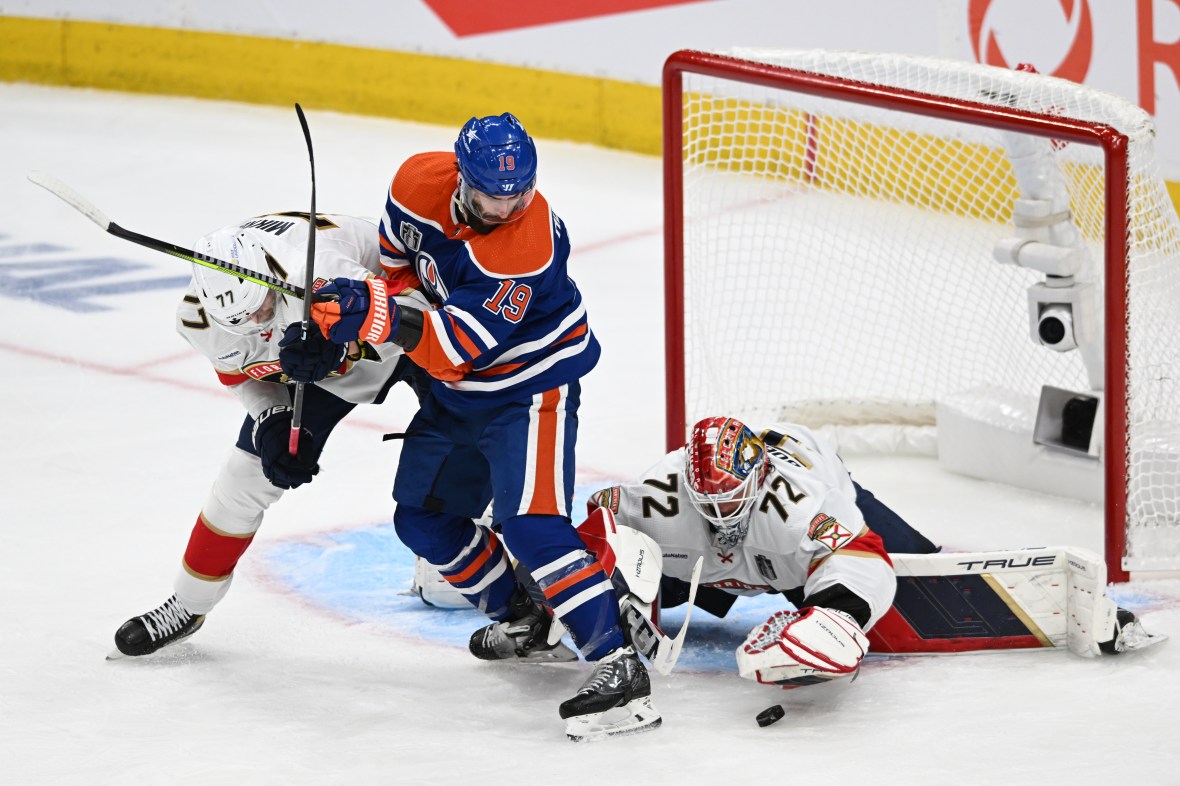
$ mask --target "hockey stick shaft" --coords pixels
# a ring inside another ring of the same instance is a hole
[[[160,240],[128,230],[113,222],[93,204],[56,177],[43,172],[33,171],[26,174],[30,181],[44,188],[89,218],[106,232],[122,239],[205,267],[225,271],[273,290],[302,299],[307,289],[292,285],[278,278],[248,270],[239,266]]]
[[[313,147],[309,128],[304,112],[297,102],[295,108],[305,139],[309,157],[311,178],[311,205],[309,213],[307,251],[304,292],[311,292],[314,281],[314,260],[317,223],[315,169]],[[289,437],[289,453],[293,456],[297,456],[299,444],[305,387],[305,382],[297,382],[294,393],[291,429]],[[310,320],[311,298],[304,298],[301,328],[301,342],[307,342]]]
[[[703,557],[698,557],[691,576],[690,585],[684,620],[676,637],[661,641],[653,663],[659,673],[665,676],[670,673],[678,659],[686,637],[703,566]]]
[[[678,659],[685,640],[703,565],[703,557],[699,557],[691,575],[686,613],[679,632],[674,638],[667,635],[636,605],[630,601],[629,597],[620,598],[621,619],[630,630],[632,642],[638,651],[648,659],[660,674],[666,675],[670,673]]]

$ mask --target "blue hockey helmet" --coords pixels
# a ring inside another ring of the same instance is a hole
[[[460,176],[460,201],[465,212],[487,224],[502,224],[519,218],[531,203],[535,192],[537,157],[535,144],[518,119],[509,112],[498,116],[471,118],[460,131],[455,147]]]

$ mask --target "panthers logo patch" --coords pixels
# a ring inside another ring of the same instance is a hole
[[[833,552],[846,545],[854,538],[854,534],[846,528],[837,520],[823,513],[818,513],[811,521],[808,528],[808,537],[826,546]]]

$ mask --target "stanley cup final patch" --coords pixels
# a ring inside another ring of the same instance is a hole
[[[420,248],[422,237],[421,231],[414,225],[406,221],[401,221],[399,228],[399,235],[405,246],[416,253]]]
[[[808,536],[813,540],[823,544],[833,552],[846,545],[856,536],[834,518],[820,512],[811,520],[808,530]]]

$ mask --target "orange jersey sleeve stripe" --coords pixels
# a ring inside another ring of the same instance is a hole
[[[423,321],[423,334],[417,346],[412,350],[406,353],[414,363],[435,378],[451,381],[460,378],[470,371],[471,363],[466,361],[456,365],[451,360],[436,334],[436,326],[428,313]],[[444,313],[439,317],[451,319],[450,315]],[[471,351],[471,346],[464,345],[465,350]],[[466,342],[471,343],[469,337]]]
[[[387,238],[382,235],[379,235],[379,242],[383,249],[392,255],[404,258],[404,253],[393,246],[391,242]]]
[[[443,317],[449,320],[456,337],[465,351],[474,358],[481,354],[481,351],[461,325],[461,324],[450,315],[444,313]]]
[[[526,362],[504,364],[487,368],[475,373],[474,376],[481,377],[486,377],[510,373],[518,369],[527,364],[527,360]],[[582,323],[557,341],[555,346],[579,337],[585,335],[588,329],[587,323]]]
[[[585,335],[588,330],[588,323],[583,322],[555,343],[560,344],[566,342]]]
[[[503,365],[492,367],[474,373],[473,376],[482,377],[492,376],[509,373],[525,365],[525,363],[521,363],[503,364]]]

